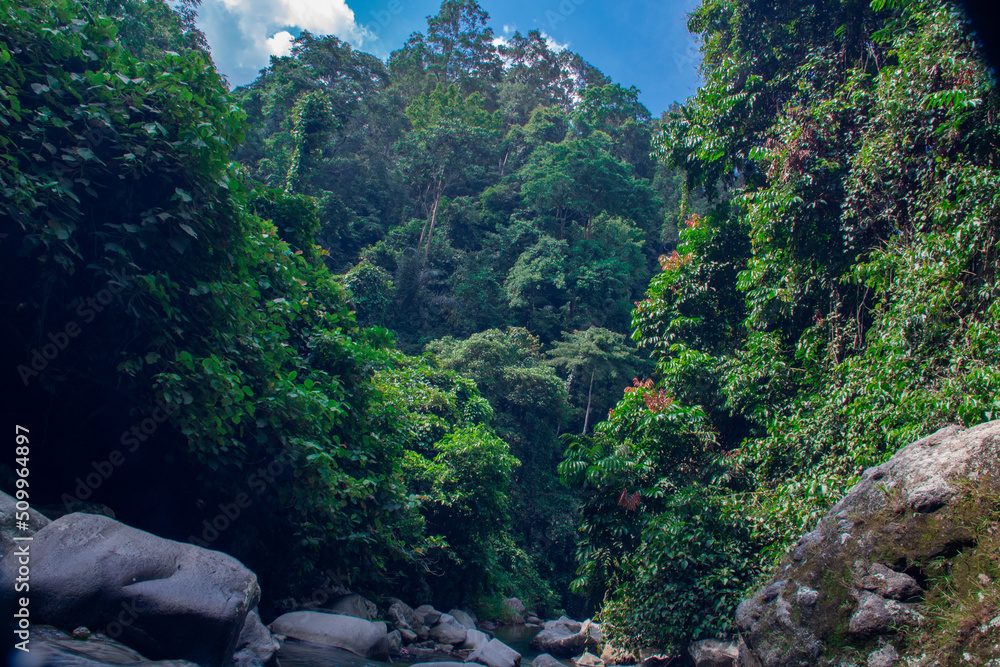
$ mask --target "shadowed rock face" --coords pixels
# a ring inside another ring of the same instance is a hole
[[[744,667],[796,667],[803,665],[855,664],[858,655],[872,664],[882,664],[890,654],[896,656],[894,645],[899,630],[920,626],[924,619],[921,611],[926,582],[922,569],[936,558],[950,558],[974,544],[969,515],[971,502],[1000,488],[1000,420],[965,429],[953,425],[900,449],[888,462],[865,471],[860,482],[821,519],[815,530],[802,537],[780,567],[775,578],[737,608],[737,625],[742,637],[738,664]]]
[[[181,658],[204,665],[221,665],[230,663],[248,613],[255,608],[261,594],[254,574],[235,559],[226,554],[168,540],[125,525],[105,516],[73,513],[43,526],[31,543],[31,620],[70,630],[82,625],[114,637],[152,659]],[[0,596],[11,593],[17,572],[17,559],[7,557],[0,565]]]
[[[274,633],[318,644],[344,649],[362,657],[384,661],[388,660],[389,641],[385,622],[373,622],[350,616],[308,611],[286,613],[271,623],[270,628]]]

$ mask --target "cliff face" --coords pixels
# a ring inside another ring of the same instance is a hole
[[[816,529],[802,537],[769,583],[739,606],[736,620],[742,637],[739,664],[745,667],[786,667],[811,665],[863,665],[885,667],[898,663],[922,667],[957,665],[1000,666],[1000,420],[965,429],[952,425],[901,449],[885,464],[866,470],[860,482],[820,521]]]

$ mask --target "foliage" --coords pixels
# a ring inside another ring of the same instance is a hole
[[[692,14],[690,27],[702,35],[704,85],[686,105],[664,116],[654,143],[674,168],[685,170],[688,188],[714,195],[703,215],[687,213],[676,250],[660,258],[661,270],[634,311],[635,341],[652,353],[659,381],[627,395],[593,439],[571,442],[561,469],[569,481],[595,486],[585,505],[579,584],[608,599],[603,612],[613,636],[674,646],[724,630],[740,592],[758,568],[767,567],[871,466],[881,463],[900,446],[951,421],[972,425],[997,414],[997,299],[998,181],[995,84],[957,8],[949,3],[767,3],[754,0],[707,0]],[[646,435],[659,411],[699,416],[683,431]],[[649,504],[651,481],[664,487],[657,507]]]

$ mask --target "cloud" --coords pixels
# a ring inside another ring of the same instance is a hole
[[[559,53],[566,50],[569,46],[569,42],[564,43],[560,43],[554,38],[542,30],[541,35],[545,40],[546,45],[552,52]]]
[[[255,70],[267,65],[270,56],[288,55],[294,36],[305,30],[317,35],[333,35],[358,47],[373,38],[368,30],[356,22],[354,13],[345,0],[206,0],[200,13],[204,24],[202,28],[208,37],[218,64],[220,60],[228,63],[230,67]]]
[[[292,34],[284,30],[277,33],[265,41],[266,49],[269,55],[280,57],[290,55],[294,39]]]

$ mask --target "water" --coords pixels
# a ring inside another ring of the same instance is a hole
[[[278,656],[281,667],[386,667],[410,664],[402,661],[387,663],[363,658],[344,650],[296,640],[288,640],[283,642]],[[538,656],[538,652],[531,650],[528,644],[541,629],[522,626],[502,626],[495,631],[496,638],[503,642],[521,654],[522,658],[521,663],[522,667],[530,667],[532,661]],[[570,660],[559,661],[568,667],[574,667],[574,663]],[[436,658],[435,661],[448,661],[444,658]],[[456,664],[462,664],[461,660],[455,659]]]

